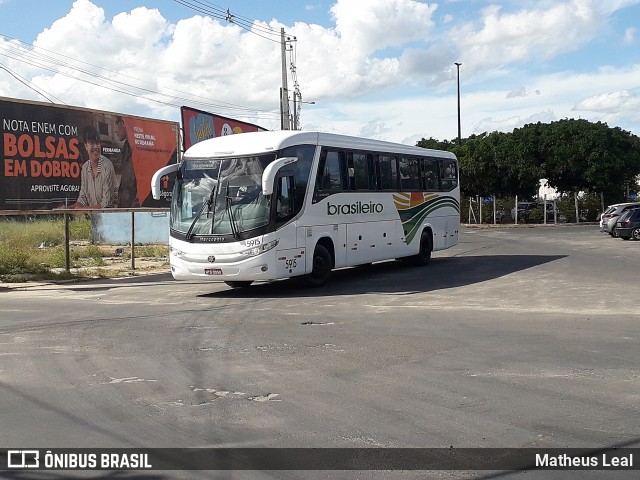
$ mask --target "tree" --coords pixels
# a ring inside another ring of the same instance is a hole
[[[441,141],[431,138],[418,142],[417,146],[452,151],[459,157],[461,185],[464,195],[488,195],[533,197],[537,192],[539,179],[546,178],[550,185],[562,193],[585,191],[603,192],[614,200],[624,197],[623,191],[637,187],[636,179],[640,173],[640,138],[617,127],[611,128],[605,123],[593,123],[586,120],[565,119],[548,124],[528,124],[510,133],[493,132],[467,138],[459,145],[454,141]]]

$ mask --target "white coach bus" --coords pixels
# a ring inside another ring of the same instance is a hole
[[[433,252],[457,245],[460,225],[460,193],[457,158],[451,153],[392,143],[319,132],[275,131],[224,136],[197,143],[186,151],[181,162],[161,169],[152,177],[153,198],[160,198],[160,181],[166,175],[176,172],[170,215],[170,264],[173,277],[179,280],[201,279],[225,282],[232,287],[247,287],[253,282],[301,276],[311,287],[325,283],[333,269],[401,257],[416,265],[427,265]]]

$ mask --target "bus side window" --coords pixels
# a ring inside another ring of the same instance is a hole
[[[320,193],[328,194],[340,192],[348,188],[347,180],[346,157],[344,152],[333,151],[329,150],[323,150],[321,156],[316,177],[316,190]]]
[[[369,189],[376,190],[376,170],[374,160],[374,155],[369,152],[366,156],[366,160],[368,171],[368,181]]]
[[[398,190],[398,176],[396,158],[395,156],[385,155],[378,155],[375,162],[376,166],[376,184],[378,190]]]
[[[347,166],[349,186],[349,191],[362,190],[369,190],[371,189],[367,155],[363,153],[355,153],[349,152],[347,155]]]
[[[436,160],[431,158],[421,158],[422,166],[422,170],[424,185],[424,189],[427,191],[440,191],[440,178],[438,168],[438,164]]]
[[[449,160],[440,160],[440,166],[441,180],[442,190],[447,191],[453,190],[457,185],[457,175],[456,162]]]
[[[400,184],[401,182],[400,189],[403,191],[422,190],[421,186],[419,165],[417,159],[415,158],[400,157],[399,162]]]

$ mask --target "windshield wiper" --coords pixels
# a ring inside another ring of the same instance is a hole
[[[230,224],[233,236],[238,240],[241,240],[239,233],[236,223],[232,207],[232,199],[228,194],[226,197],[226,207],[227,213],[229,217]]]
[[[193,232],[196,224],[206,208],[207,210],[207,215],[211,211],[215,194],[218,185],[214,185],[207,201],[203,203],[201,209],[199,210],[186,233],[185,238],[188,242],[193,236]]]

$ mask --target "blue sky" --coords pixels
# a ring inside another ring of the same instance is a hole
[[[282,28],[295,37],[294,66],[303,100],[316,105],[302,104],[301,128],[340,132],[412,144],[421,138],[454,139],[457,134],[456,62],[460,62],[462,136],[496,130],[507,132],[531,122],[578,118],[604,122],[640,134],[640,0],[521,0],[517,1],[453,0],[426,2],[411,0],[346,0],[295,2],[174,0],[0,0],[0,65],[0,96],[46,101],[25,83],[69,104],[178,121],[180,103],[276,129],[280,127],[278,94],[281,84],[280,45],[263,37],[270,29],[275,35]],[[43,49],[77,60],[82,69],[94,72],[93,83],[52,59],[51,64],[20,61]],[[216,17],[208,17],[190,6],[226,11],[254,25],[250,32]],[[146,89],[127,95],[97,86],[113,80]],[[5,37],[25,42],[18,45]]]

